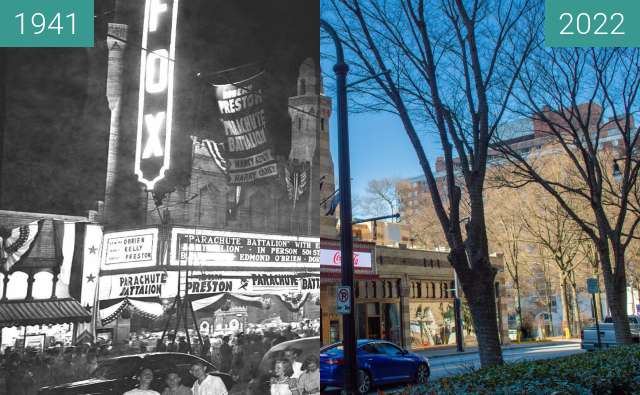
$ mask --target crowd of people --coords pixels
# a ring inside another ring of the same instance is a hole
[[[40,352],[33,350],[14,350],[7,348],[2,356],[1,364],[7,394],[26,395],[36,394],[38,389],[44,386],[61,384],[88,378],[97,367],[99,362],[107,357],[156,351],[188,352],[197,355],[213,364],[219,371],[230,375],[235,380],[234,393],[243,393],[251,380],[257,377],[262,359],[266,352],[275,345],[302,337],[315,335],[314,331],[302,333],[292,330],[291,326],[286,326],[280,329],[272,329],[259,332],[237,333],[211,338],[207,336],[191,336],[191,348],[184,335],[170,333],[151,345],[135,336],[128,341],[114,345],[109,341],[98,344],[83,344],[72,347],[63,347],[59,345]],[[317,355],[309,360],[300,361],[299,349],[287,349],[273,361],[270,390],[273,395],[319,395],[319,375]],[[164,379],[169,389],[162,394],[210,394],[195,387],[184,389],[180,388],[179,378],[168,374]],[[146,395],[151,392],[134,392],[130,394]],[[194,377],[199,377],[191,371]]]
[[[0,363],[5,385],[6,394],[25,395],[35,394],[39,388],[43,386],[61,384],[72,381],[87,378],[97,368],[100,352],[98,348],[87,345],[66,348],[59,345],[40,352],[33,350],[15,350],[10,347],[4,350]]]

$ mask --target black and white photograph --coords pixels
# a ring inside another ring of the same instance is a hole
[[[93,0],[94,47],[0,48],[0,394],[255,395],[320,395],[319,353],[321,324],[320,281],[321,131],[328,129],[331,101],[324,96],[319,59],[319,2],[312,0]]]

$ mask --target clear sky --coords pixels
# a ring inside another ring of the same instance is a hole
[[[414,150],[398,117],[388,113],[359,113],[349,115],[349,126],[351,161],[352,193],[354,197],[364,194],[368,180],[393,177],[406,178],[422,175],[422,171],[420,167]],[[334,99],[330,127],[330,141],[336,176],[336,188],[338,183],[337,113],[334,88],[330,85],[324,93]],[[426,135],[421,138],[428,157],[433,167],[436,158],[441,152],[439,140],[436,135]]]

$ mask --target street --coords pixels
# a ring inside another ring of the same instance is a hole
[[[549,359],[561,357],[584,352],[580,347],[580,342],[551,342],[528,347],[519,346],[506,348],[503,351],[503,358],[507,363],[529,360]],[[477,352],[471,353],[439,355],[435,356],[430,356],[428,351],[418,353],[429,356],[431,369],[430,381],[438,378],[460,374],[479,368],[479,358]],[[402,388],[400,386],[385,386],[381,388],[388,391]],[[330,388],[325,392],[335,394],[339,392]],[[371,394],[377,394],[377,392],[371,392]]]

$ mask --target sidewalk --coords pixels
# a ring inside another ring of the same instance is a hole
[[[475,345],[466,346],[464,352],[457,352],[456,345],[449,345],[445,346],[438,346],[423,350],[416,350],[415,353],[425,356],[431,359],[460,355],[473,354],[478,352],[478,347]],[[502,351],[511,349],[522,348],[542,347],[552,345],[559,345],[580,343],[580,339],[565,339],[561,337],[549,338],[545,341],[537,342],[531,342],[514,344],[510,344],[502,347]]]

